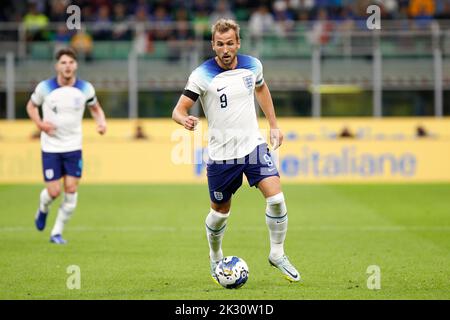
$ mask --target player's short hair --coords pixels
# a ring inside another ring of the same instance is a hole
[[[66,55],[71,57],[72,58],[77,61],[77,55],[76,51],[72,48],[68,47],[67,48],[63,48],[58,50],[55,55],[55,58],[58,62],[61,57],[61,56]]]
[[[238,23],[231,19],[227,19],[221,18],[213,25],[211,29],[212,35],[212,41],[214,41],[214,36],[216,32],[223,33],[224,33],[230,30],[230,29],[234,30],[236,35],[236,38],[239,42],[240,38],[240,27]]]

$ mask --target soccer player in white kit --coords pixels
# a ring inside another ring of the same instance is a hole
[[[194,130],[199,119],[188,113],[199,97],[208,122],[208,148],[209,160],[207,166],[207,174],[211,203],[210,211],[206,218],[206,232],[210,250],[210,270],[213,280],[217,281],[214,270],[223,256],[221,245],[230,211],[232,196],[242,184],[243,173],[245,174],[250,185],[259,188],[266,200],[266,223],[269,229],[270,243],[269,263],[280,270],[287,280],[292,282],[300,280],[300,274],[290,262],[284,252],[284,242],[287,230],[287,210],[278,172],[265,141],[259,130],[254,102],[255,96],[270,125],[270,140],[275,150],[282,142],[283,136],[278,127],[273,104],[269,89],[264,81],[261,62],[254,57],[236,54],[240,47],[239,26],[234,20],[219,19],[212,27],[212,48],[217,56],[206,61],[191,73],[187,84],[172,114],[172,119],[188,130]]]
[[[79,181],[82,175],[82,120],[87,105],[97,125],[97,132],[102,135],[106,132],[107,127],[104,113],[102,108],[97,100],[94,87],[88,82],[76,77],[77,65],[77,57],[75,51],[70,48],[59,49],[56,55],[56,77],[40,82],[37,86],[26,106],[27,113],[41,132],[41,142],[43,173],[46,186],[40,193],[40,204],[36,214],[35,221],[36,228],[40,231],[44,230],[51,203],[61,194],[60,178],[64,178],[64,198],[59,208],[54,227],[51,232],[50,242],[60,244],[66,243],[62,236],[65,225],[73,214],[77,204],[77,192]],[[41,119],[38,107],[42,108],[43,119]]]

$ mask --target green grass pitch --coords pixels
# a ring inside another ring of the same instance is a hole
[[[226,290],[213,283],[209,276],[208,248],[204,228],[204,221],[209,209],[209,199],[206,185],[149,185],[105,186],[81,185],[77,209],[64,234],[69,243],[66,247],[48,243],[59,201],[53,204],[46,230],[39,232],[35,230],[33,221],[41,185],[0,185],[0,299],[215,299],[292,299],[450,299],[450,184],[404,184],[400,185],[284,185],[289,215],[289,227],[285,248],[290,259],[302,273],[303,282],[291,284],[282,278],[281,274],[267,264],[269,244],[264,215],[266,203],[258,190],[243,186],[233,198],[232,211],[223,243],[224,255],[238,255],[248,262],[250,274],[247,284],[239,290]],[[368,290],[366,269],[371,265],[378,265],[381,271],[381,289]],[[66,284],[69,275],[66,268],[71,265],[78,265],[81,271],[81,289],[68,290]]]

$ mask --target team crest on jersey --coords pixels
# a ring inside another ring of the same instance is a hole
[[[219,201],[223,199],[223,195],[222,192],[218,192],[214,191],[214,195],[215,199]]]
[[[251,75],[243,77],[243,80],[246,86],[246,88],[250,89],[253,88],[253,77],[254,76]]]
[[[54,176],[54,170],[52,169],[46,169],[45,171],[45,175],[47,179],[52,179]]]
[[[251,75],[243,77],[243,80],[246,87],[249,90],[250,94],[253,88],[253,77],[254,76]]]

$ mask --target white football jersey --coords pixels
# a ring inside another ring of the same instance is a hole
[[[208,149],[209,157],[213,160],[225,160],[241,158],[252,152],[254,148],[265,141],[259,130],[254,100],[254,91],[256,86],[260,86],[264,83],[262,63],[254,57],[243,55],[237,55],[238,63],[236,69],[228,70],[222,69],[213,58],[206,61],[192,72],[185,89],[198,94],[206,117],[208,121]]]
[[[56,77],[51,79],[45,80],[39,83],[31,96],[31,101],[37,106],[42,106],[43,120],[52,123],[56,128],[54,137],[41,131],[41,147],[43,152],[67,152],[81,150],[82,146],[82,120],[86,104],[93,107],[97,101],[94,88],[89,82],[77,79],[73,86],[59,86]]]

